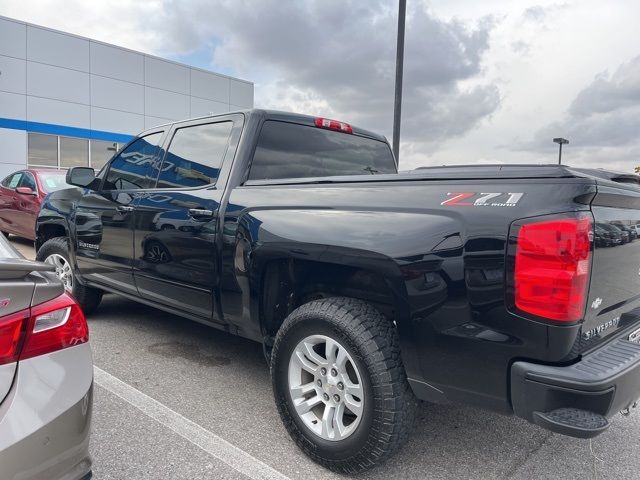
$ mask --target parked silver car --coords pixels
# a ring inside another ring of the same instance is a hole
[[[83,312],[52,272],[55,266],[26,260],[0,235],[0,479],[5,480],[63,479],[68,480],[91,478],[91,461],[88,451],[92,406],[93,380],[92,356],[88,338],[88,328]]]

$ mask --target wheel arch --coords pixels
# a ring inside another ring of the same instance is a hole
[[[332,261],[329,257],[322,260],[313,260],[301,258],[270,258],[262,262],[256,276],[259,281],[258,312],[261,330],[268,346],[287,316],[298,307],[313,300],[337,296],[355,298],[372,304],[391,321],[397,322],[407,314],[406,289],[397,265],[392,260],[373,253],[360,251],[345,258],[342,251],[342,262]],[[365,259],[371,260],[375,258],[374,262],[362,262]]]
[[[36,230],[35,248],[37,252],[45,242],[53,238],[60,237],[65,237],[69,238],[69,231],[66,223],[61,218],[54,221],[46,221],[38,222]]]

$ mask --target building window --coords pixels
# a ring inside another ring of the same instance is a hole
[[[88,144],[89,144],[88,140],[64,137],[60,137],[60,167],[65,168],[69,168],[79,166],[88,166],[89,162]]]
[[[28,167],[39,167],[68,168],[79,166],[90,166],[99,171],[123,145],[116,142],[93,140],[36,133],[28,133]]]
[[[58,167],[58,136],[33,133],[28,133],[28,166],[41,166]]]
[[[91,140],[90,145],[91,152],[90,159],[90,166],[97,171],[101,169],[108,160],[116,153],[119,148],[118,143],[95,140]]]

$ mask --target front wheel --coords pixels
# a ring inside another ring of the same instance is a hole
[[[298,308],[288,316],[277,334],[271,357],[271,370],[276,405],[287,430],[299,447],[313,460],[330,469],[342,473],[357,473],[368,469],[382,462],[400,448],[409,435],[417,403],[409,387],[401,360],[396,330],[393,324],[371,305],[356,299],[334,297],[310,302]]]
[[[36,260],[50,264],[54,266],[56,275],[61,281],[66,291],[72,294],[80,305],[85,314],[89,314],[96,310],[101,301],[103,293],[101,290],[85,286],[76,281],[69,257],[69,246],[68,239],[64,237],[56,237],[45,242],[38,251],[36,256]]]

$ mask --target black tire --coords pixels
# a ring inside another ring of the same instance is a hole
[[[103,295],[103,291],[98,289],[81,285],[76,279],[74,274],[72,285],[72,294],[80,305],[84,313],[88,315],[96,310],[100,303]],[[68,239],[64,237],[55,237],[45,242],[38,251],[36,256],[36,260],[43,261],[52,254],[57,254],[63,257],[69,264],[69,246]]]
[[[409,386],[401,359],[397,333],[393,323],[371,305],[359,300],[341,297],[335,297],[313,301],[298,308],[287,317],[277,334],[271,355],[271,373],[276,404],[283,423],[294,441],[311,459],[329,469],[341,473],[358,473],[369,469],[383,462],[399,449],[408,438],[414,421],[417,402]],[[353,359],[362,377],[364,404],[361,420],[351,435],[343,439],[333,441],[323,439],[306,426],[296,411],[289,390],[289,361],[294,350],[301,341],[311,335],[321,335],[329,337],[341,344]]]

